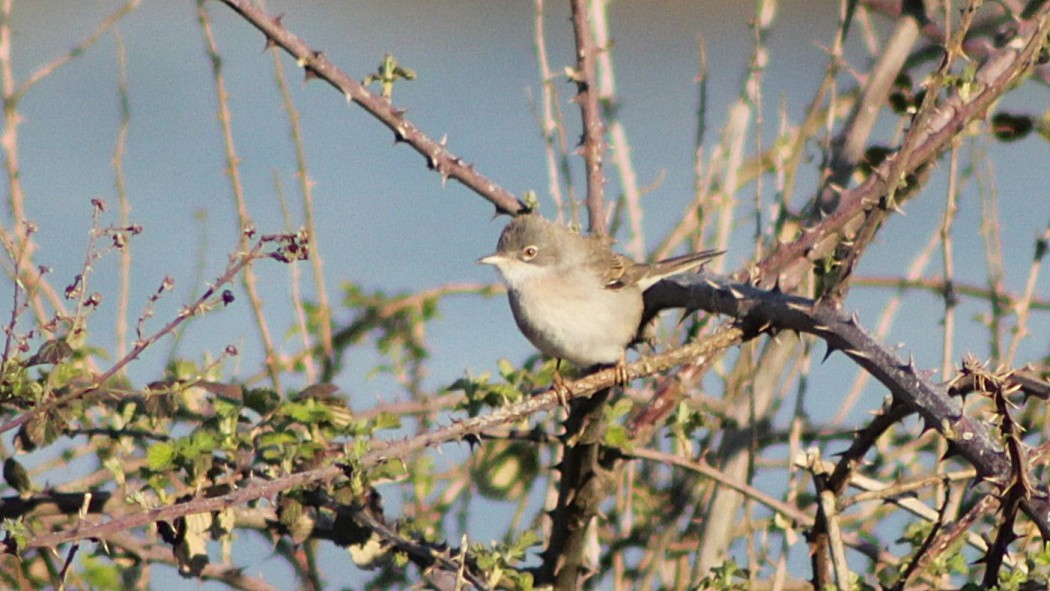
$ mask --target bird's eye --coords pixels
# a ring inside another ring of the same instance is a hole
[[[538,247],[531,245],[529,245],[522,250],[522,256],[523,260],[528,261],[534,258],[538,253]]]

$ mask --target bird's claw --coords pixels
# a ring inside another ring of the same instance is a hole
[[[559,372],[556,370],[553,375],[552,382],[552,388],[554,391],[562,408],[567,412],[569,411],[569,400],[572,398],[573,394],[571,390],[567,385]]]
[[[629,381],[629,375],[626,358],[624,353],[614,366],[614,382],[616,385],[623,386],[627,385]]]

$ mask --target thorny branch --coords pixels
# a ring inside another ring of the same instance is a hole
[[[277,45],[287,51],[306,72],[307,78],[316,77],[324,80],[341,92],[347,99],[361,106],[395,133],[395,141],[407,143],[426,159],[428,167],[438,172],[443,181],[449,178],[459,181],[492,203],[498,212],[513,215],[524,212],[527,207],[508,191],[480,173],[470,164],[448,150],[445,139],[436,141],[425,134],[405,117],[405,110],[394,107],[389,99],[371,92],[355,79],[338,68],[327,59],[323,52],[312,49],[309,45],[284,27],[280,17],[273,17],[247,0],[221,0],[266,35],[267,46]]]
[[[1016,22],[1016,31],[1010,42],[989,56],[974,74],[974,83],[967,92],[956,92],[937,105],[929,117],[909,135],[912,148],[902,160],[899,154],[889,157],[859,185],[842,191],[837,209],[815,225],[804,229],[794,241],[781,244],[767,257],[758,264],[755,274],[757,285],[768,288],[778,284],[787,292],[796,287],[798,274],[790,271],[829,255],[840,240],[851,237],[843,236],[859,216],[868,216],[874,209],[894,206],[884,198],[892,194],[902,180],[942,152],[967,124],[982,117],[1016,81],[1030,71],[1038,58],[1050,29],[1050,3],[1044,3],[1032,17]]]
[[[602,120],[598,97],[596,60],[598,52],[606,49],[596,47],[588,10],[589,0],[572,0],[572,18],[577,56],[577,66],[573,76],[578,90],[576,98],[581,110],[584,130],[580,148],[585,162],[587,183],[587,202],[590,234],[602,235],[606,233],[604,209],[605,205],[604,184],[605,186],[604,160],[606,149],[605,126]]]

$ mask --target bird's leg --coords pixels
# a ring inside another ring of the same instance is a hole
[[[624,386],[629,382],[629,377],[626,356],[626,350],[621,352],[620,357],[614,366],[614,370],[615,374],[614,378],[617,385]]]
[[[566,384],[560,373],[560,367],[561,359],[557,359],[555,369],[552,378],[552,386],[562,408],[568,412],[569,408],[569,400],[572,396],[572,392]]]

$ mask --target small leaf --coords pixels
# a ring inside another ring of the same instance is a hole
[[[629,451],[632,446],[632,442],[628,431],[624,426],[617,424],[612,424],[603,432],[603,440],[607,445],[624,449]]]
[[[162,442],[150,446],[147,451],[147,464],[151,470],[160,471],[170,469],[173,467],[176,454],[175,449],[173,444],[166,442]]]
[[[402,424],[400,417],[392,413],[382,412],[377,415],[373,421],[374,429],[379,430],[395,429],[400,428]]]

